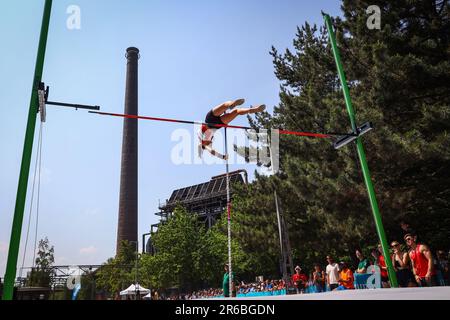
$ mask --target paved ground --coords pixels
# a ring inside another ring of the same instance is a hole
[[[403,288],[381,289],[353,290],[328,292],[324,293],[287,295],[279,296],[252,297],[246,298],[231,298],[234,300],[301,300],[450,300],[450,287],[417,288]]]

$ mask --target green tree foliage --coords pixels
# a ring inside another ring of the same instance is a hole
[[[337,21],[342,46],[348,61],[348,69],[351,76],[359,84],[355,86],[354,95],[359,105],[360,118],[376,117],[377,134],[371,136],[367,148],[371,150],[371,164],[388,224],[395,217],[408,219],[418,229],[420,238],[436,248],[449,245],[450,233],[449,201],[450,197],[450,140],[448,135],[450,126],[450,5],[448,1],[403,1],[376,1],[382,11],[382,29],[376,33],[363,27],[365,22],[361,17],[366,1],[343,1],[345,21]],[[391,233],[396,231],[389,225]]]
[[[143,284],[153,288],[178,288],[182,293],[210,286],[220,287],[223,274],[223,264],[228,261],[227,238],[222,221],[207,232],[197,215],[186,212],[187,211],[180,207],[175,210],[173,215],[166,223],[162,224],[151,239],[156,250],[156,254],[152,256],[146,255],[142,257],[140,273],[143,279]],[[239,262],[243,259],[238,243],[234,240],[232,244],[233,258],[237,261],[239,266],[246,266]],[[236,272],[242,271],[241,267],[237,267]]]
[[[174,214],[164,225],[160,226],[159,231],[151,238],[156,249],[156,254],[147,261],[144,260],[142,264],[146,271],[145,274],[154,274],[154,286],[163,288],[176,287],[182,289],[191,289],[197,285],[199,281],[199,276],[198,269],[201,262],[201,253],[199,245],[204,231],[200,226],[197,217],[186,213],[183,209],[180,208],[175,210]]]
[[[237,240],[243,251],[245,266],[241,276],[247,280],[253,281],[256,276],[262,276],[270,278],[275,278],[279,277],[280,268],[279,259],[280,255],[279,246],[279,238],[274,196],[273,191],[273,184],[267,177],[261,176],[257,176],[258,183],[247,185],[234,185],[235,191],[232,204],[232,237]]]
[[[48,238],[39,240],[37,256],[35,260],[35,266],[32,270],[27,281],[27,286],[32,287],[50,287],[51,285],[53,274],[52,268],[54,261],[54,247],[50,246]]]
[[[116,257],[110,259],[97,270],[96,275],[96,290],[106,293],[110,298],[116,298],[120,291],[125,289],[135,281],[136,267],[135,269],[137,255],[136,252],[136,247],[134,243],[130,243],[127,241],[123,241],[120,247],[120,249]]]
[[[407,220],[417,231],[420,238],[435,249],[450,247],[450,140],[448,135],[450,124],[450,26],[448,1],[389,0],[342,0],[343,17],[333,19],[358,123],[372,120],[375,129],[363,138],[388,241],[402,239],[402,232],[398,225],[400,219]],[[331,140],[285,136],[280,136],[280,173],[271,177],[256,175],[255,181],[247,186],[235,187],[232,210],[233,271],[243,279],[250,280],[259,275],[275,278],[280,276],[279,260],[280,256],[277,223],[273,191],[277,190],[283,214],[288,226],[294,261],[306,269],[316,262],[325,264],[325,256],[330,253],[337,260],[353,258],[355,247],[362,247],[366,253],[368,248],[377,244],[378,240],[355,146],[349,145],[337,151],[332,148]],[[271,50],[276,76],[280,81],[280,103],[274,109],[274,114],[258,114],[255,121],[250,118],[251,126],[315,132],[347,132],[351,129],[326,28],[306,23],[299,27],[292,48],[280,53],[275,47]],[[178,207],[171,219],[161,226],[152,239],[156,252],[155,256],[145,255],[140,262],[141,283],[152,288],[178,287],[183,292],[207,286],[220,287],[223,274],[223,265],[228,259],[226,213],[212,229],[206,231],[196,216]],[[103,287],[116,293],[124,279],[132,280],[131,269],[103,269],[99,272]],[[381,10],[381,29],[370,30],[366,24],[369,17],[365,10],[371,5],[378,5]],[[108,264],[114,265],[133,262],[132,254],[129,260],[111,259]]]
[[[97,277],[95,273],[94,272],[90,272],[81,276],[81,287],[77,297],[77,300],[93,300],[95,299],[97,290],[96,285]]]

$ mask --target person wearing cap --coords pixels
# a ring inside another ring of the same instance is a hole
[[[424,245],[425,244],[416,243],[417,239],[416,234],[409,233],[404,236],[404,239],[409,248],[410,248],[409,255],[412,265],[412,270],[416,281],[418,285],[422,287],[426,287],[435,286],[437,283],[432,254],[428,246]]]
[[[297,293],[303,293],[306,287],[306,286],[308,279],[308,278],[304,272],[303,274],[301,267],[297,265],[295,268],[295,273],[292,277],[292,281],[296,289]]]
[[[391,243],[391,247],[393,250],[392,259],[392,263],[396,272],[396,275],[398,282],[399,287],[409,287],[416,286],[413,275],[410,268],[410,261],[409,256],[407,252],[402,251],[401,246],[396,240]]]

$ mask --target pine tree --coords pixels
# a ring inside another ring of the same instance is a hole
[[[54,262],[54,247],[50,245],[47,237],[40,240],[38,244],[38,249],[37,256],[35,260],[35,266],[32,270],[27,281],[27,285],[31,287],[45,287],[50,288],[54,276],[54,272],[52,267]]]
[[[450,184],[450,151],[449,146],[450,88],[449,3],[445,1],[346,1],[342,3],[343,18],[333,19],[358,123],[373,121],[375,129],[363,138],[388,240],[402,240],[402,234],[398,225],[399,218],[408,220],[418,232],[420,237],[436,249],[450,247],[450,218],[449,214]],[[273,186],[277,187],[290,229],[290,236],[296,262],[309,265],[316,261],[323,262],[326,254],[331,254],[338,258],[354,255],[354,248],[373,246],[378,242],[372,215],[357,156],[355,146],[349,145],[336,152],[328,140],[282,136],[280,142],[280,174],[266,179],[259,176],[248,191],[242,190],[239,197],[246,201],[237,203],[236,210],[246,217],[252,214],[259,217],[251,221],[253,244],[261,243],[259,247],[249,247],[252,251],[262,252],[267,242],[267,236],[257,232],[274,223],[273,218],[265,213],[268,208],[261,195],[271,196]],[[276,76],[280,81],[280,104],[274,108],[273,117],[266,113],[250,123],[254,126],[280,127],[290,130],[326,132],[349,132],[351,129],[326,29],[306,23],[297,30],[293,49],[280,53],[276,48],[272,48]],[[376,4],[381,8],[381,30],[369,30],[366,25],[367,20],[366,7]],[[244,243],[249,240],[243,236],[240,240]]]

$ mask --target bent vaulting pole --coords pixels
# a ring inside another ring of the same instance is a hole
[[[392,287],[398,287],[396,275],[394,270],[384,229],[377,201],[375,192],[367,162],[365,153],[361,138],[361,137],[356,138],[357,150],[361,165],[365,182],[368,192],[370,202],[374,218],[377,231],[379,237],[388,271],[389,279]],[[343,67],[341,61],[340,54],[337,46],[336,39],[330,16],[323,13],[323,14],[328,31],[337,68],[343,91],[347,109],[349,116],[353,132],[357,132],[357,128],[355,116]]]
[[[117,240],[116,247],[116,254],[119,253],[121,242],[125,240],[129,242],[138,242],[138,120],[125,117],[123,127],[123,136],[121,162],[120,191]],[[129,47],[126,54],[127,64],[125,104],[125,114],[138,115],[138,70],[139,50],[134,47]]]
[[[46,0],[45,3],[40,35],[38,50],[36,61],[35,70],[32,86],[32,90],[27,123],[21,166],[12,227],[5,277],[3,296],[3,300],[12,300],[13,296],[21,234],[23,220],[24,208],[26,199],[28,179],[31,160],[38,107],[38,90],[42,77],[48,33],[52,4],[52,0]]]

